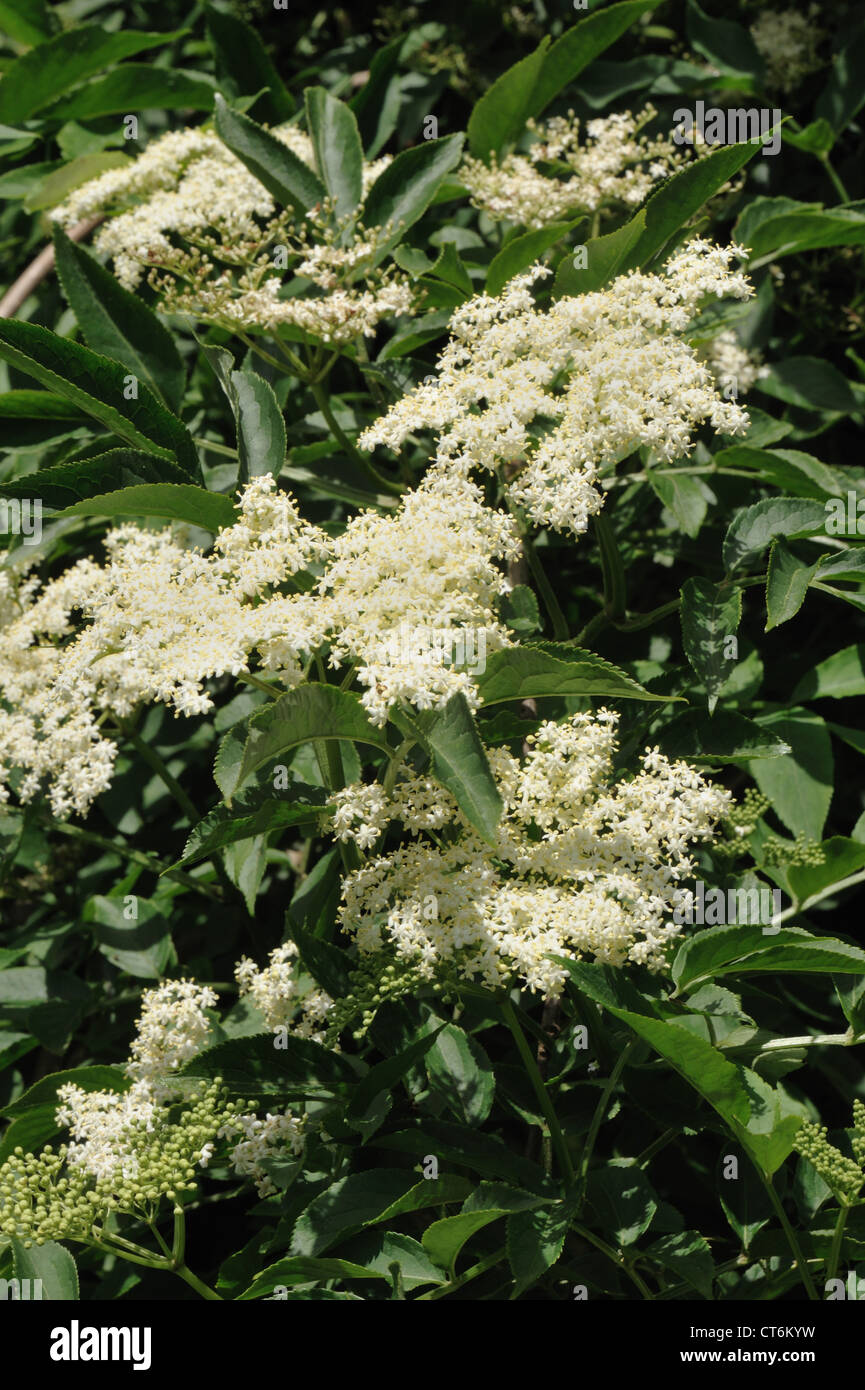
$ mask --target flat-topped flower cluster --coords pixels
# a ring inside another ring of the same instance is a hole
[[[694,239],[677,252],[656,275],[633,271],[616,279],[604,290],[556,299],[547,309],[536,305],[531,290],[549,271],[539,264],[511,280],[499,297],[477,296],[457,309],[450,320],[450,340],[440,356],[435,377],[419,384],[362,434],[360,444],[370,450],[379,444],[398,451],[408,437],[423,429],[435,433],[437,462],[457,475],[477,468],[498,473],[510,496],[539,525],[580,535],[604,500],[596,485],[599,474],[644,444],[666,462],[688,453],[696,427],[704,422],[727,435],[742,434],[748,427],[748,416],[740,407],[721,398],[715,377],[686,339],[688,326],[704,300],[728,296],[742,301],[754,293],[746,278],[733,264],[745,251]]]
[[[191,128],[157,138],[130,164],[108,171],[75,190],[50,216],[65,227],[90,216],[106,217],[95,236],[95,248],[110,259],[120,283],[133,290],[147,273],[166,310],[234,329],[274,330],[286,324],[323,342],[338,343],[375,332],[381,320],[409,312],[415,303],[410,281],[395,268],[376,266],[381,230],[337,224],[328,199],[301,218],[279,213],[269,192],[212,131]],[[315,168],[311,137],[290,123],[271,132],[311,169]],[[391,160],[390,155],[362,165],[364,195]]]
[[[617,714],[604,710],[541,726],[523,763],[503,748],[489,754],[504,808],[492,847],[472,828],[449,793],[431,779],[406,771],[388,796],[380,786],[353,785],[336,794],[335,830],[339,837],[370,849],[393,821],[411,837],[392,852],[372,856],[345,880],[341,920],[362,956],[386,951],[432,980],[445,969],[493,989],[516,981],[551,998],[560,995],[567,972],[553,957],[590,957],[618,967],[631,960],[657,970],[666,966],[669,943],[682,931],[672,919],[676,885],[693,874],[692,843],[712,838],[715,825],[729,807],[730,794],[710,784],[686,762],[671,762],[656,749],[647,749],[639,773],[627,778],[614,773]]]
[[[219,1080],[196,1082],[180,1077],[181,1067],[211,1042],[212,1026],[208,1013],[218,1001],[212,990],[187,979],[167,981],[143,994],[141,1014],[125,1072],[133,1084],[93,1092],[71,1081],[57,1090],[56,1124],[70,1131],[70,1141],[56,1149],[49,1144],[38,1154],[27,1154],[19,1147],[0,1167],[0,1234],[42,1244],[45,1240],[70,1239],[98,1245],[113,1214],[132,1214],[152,1223],[162,1200],[177,1201],[183,1192],[194,1192],[220,1141],[227,1140],[226,1157],[238,1175],[252,1177],[262,1197],[275,1190],[265,1165],[268,1160],[302,1152],[307,1117],[288,1111],[262,1118],[231,1101]]]
[[[587,121],[585,129],[586,139],[580,144],[581,123],[571,110],[565,117],[554,117],[541,126],[530,120],[527,127],[534,139],[526,154],[512,152],[499,161],[493,156],[490,163],[470,157],[463,162],[458,176],[471,193],[472,203],[495,221],[506,220],[532,230],[585,213],[638,206],[655,185],[671,174],[690,156],[665,136],[651,138],[642,132],[658,113],[649,104],[638,114],[626,112]]]
[[[46,781],[55,816],[84,813],[111,781],[117,751],[111,733],[143,704],[163,702],[180,715],[200,715],[213,707],[208,680],[226,673],[238,677],[257,664],[290,688],[304,679],[314,656],[325,651],[331,667],[354,665],[370,718],[381,724],[398,698],[422,708],[440,707],[458,690],[478,703],[471,673],[437,659],[438,652],[393,647],[387,639],[403,627],[481,631],[488,651],[511,641],[494,605],[509,583],[498,563],[519,553],[514,523],[507,515],[486,506],[476,484],[434,470],[389,513],[361,512],[336,537],[303,521],[290,495],[277,489],[271,474],[256,478],[240,493],[238,523],[220,532],[210,553],[186,545],[178,532],[124,525],[108,533],[104,565],[86,558],[43,586],[37,577],[7,569],[0,577],[0,691],[7,707],[0,710],[0,798],[8,799],[10,778],[21,801],[31,800]],[[301,570],[313,585],[305,592],[289,592]]]

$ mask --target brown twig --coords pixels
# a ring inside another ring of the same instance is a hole
[[[40,283],[54,268],[55,257],[53,245],[48,245],[41,251],[7,291],[0,302],[0,318],[13,318],[24,302]],[[69,238],[74,241],[83,240],[103,219],[101,215],[80,221],[68,231]]]

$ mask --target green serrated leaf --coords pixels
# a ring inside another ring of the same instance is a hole
[[[334,213],[337,218],[343,218],[352,213],[361,201],[363,157],[361,141],[355,117],[349,106],[333,97],[322,87],[306,88],[304,93],[308,128],[312,138],[318,172],[334,205]]]
[[[272,195],[279,206],[302,213],[321,203],[326,196],[325,186],[314,172],[280,140],[248,117],[231,108],[218,94],[215,100],[215,125],[220,138]]]
[[[175,411],[183,395],[184,373],[182,362],[170,334],[140,297],[124,289],[115,278],[81,247],[70,240],[56,222],[53,229],[56,265],[63,288],[88,344],[93,350],[124,364]]]

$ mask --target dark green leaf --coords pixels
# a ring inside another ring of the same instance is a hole
[[[350,107],[334,98],[322,87],[306,88],[304,93],[308,128],[312,138],[318,172],[334,205],[335,217],[342,218],[353,212],[361,201],[363,154],[357,123]]]
[[[802,708],[793,708],[788,711],[762,717],[757,721],[791,745],[791,755],[770,759],[757,759],[750,763],[750,771],[760,789],[769,799],[775,812],[794,834],[802,833],[806,838],[820,839],[832,796],[834,769],[831,739],[823,720],[816,714]]]
[[[241,762],[237,768],[235,779],[228,778],[219,784],[228,800],[250,775],[265,764],[275,760],[299,744],[318,739],[354,740],[387,750],[389,746],[384,731],[371,724],[358,696],[333,686],[309,683],[289,692],[250,718]]]
[[[89,346],[95,351],[124,364],[140,379],[144,381],[175,411],[183,396],[184,374],[182,362],[170,334],[140,297],[124,289],[114,277],[80,246],[70,240],[56,222],[53,229],[57,270],[66,295]]]
[[[493,652],[487,660],[485,671],[477,680],[484,705],[547,696],[587,696],[597,698],[637,699],[655,702],[666,702],[678,698],[654,694],[603,658],[577,647],[547,644],[543,648],[536,646],[515,647]]]
[[[450,1024],[437,1034],[433,1046],[426,1056],[426,1069],[432,1089],[445,1099],[449,1107],[458,1119],[469,1125],[478,1126],[488,1118],[493,1103],[495,1079],[487,1054],[477,1041],[454,1024]]]
[[[192,1079],[221,1077],[231,1091],[239,1095],[298,1094],[314,1095],[335,1090],[355,1082],[357,1073],[341,1055],[310,1040],[290,1033],[286,1036],[261,1034],[231,1039],[203,1051],[187,1063],[180,1074]]]
[[[8,67],[0,83],[0,122],[14,123],[23,120],[83,79],[135,53],[169,43],[183,31],[171,33],[147,33],[128,28],[109,33],[101,24],[87,24],[65,30],[25,53]]]
[[[827,698],[846,698],[865,694],[865,643],[844,648],[818,664],[815,668],[802,678],[791,696],[793,703],[806,699]]]
[[[806,499],[780,497],[766,499],[739,510],[730,524],[723,543],[723,556],[725,565],[729,573],[745,568],[761,557],[772,541],[780,535],[792,537],[809,535],[825,531],[826,511],[821,503]]]
[[[645,1175],[640,1169],[625,1162],[616,1160],[590,1173],[587,1188],[587,1197],[605,1232],[612,1231],[617,1245],[622,1247],[632,1244],[648,1229],[657,1210],[657,1200]]]
[[[64,1246],[52,1240],[36,1245],[13,1238],[12,1243],[14,1277],[18,1280],[29,1280],[32,1289],[33,1281],[39,1281],[39,1299],[51,1301],[77,1301],[79,1296],[78,1272],[74,1258]]]
[[[212,856],[218,850],[231,843],[288,826],[313,823],[321,814],[328,796],[323,788],[293,782],[281,793],[274,789],[253,787],[237,795],[230,805],[220,804],[192,829],[182,856],[174,867],[184,866]]]
[[[389,229],[379,242],[375,260],[380,261],[401,240],[405,233],[426,211],[445,177],[457,164],[461,156],[464,136],[458,133],[402,151],[380,174],[367,193],[360,216],[363,225],[370,228],[381,227]]]
[[[379,1168],[350,1175],[339,1180],[313,1200],[295,1224],[290,1250],[291,1255],[317,1257],[342,1240],[380,1219],[397,1200],[416,1185],[416,1175],[405,1170]]]
[[[216,60],[216,74],[224,89],[231,88],[234,97],[252,96],[261,93],[255,104],[261,118],[269,122],[285,121],[293,114],[294,104],[256,29],[238,16],[207,4],[206,9],[207,30]]]
[[[172,110],[178,107],[210,112],[213,108],[216,87],[213,78],[202,72],[174,68],[165,70],[146,64],[125,64],[102,77],[95,79],[42,112],[43,119],[62,122],[84,122],[115,114],[126,113],[132,104],[139,110]]]
[[[188,476],[199,476],[200,469],[193,442],[184,425],[159,402],[144,382],[138,382],[122,365],[36,325],[7,320],[0,324],[0,357],[83,410],[135,448],[177,463]]]
[[[280,140],[248,117],[229,107],[222,97],[217,95],[215,103],[215,121],[218,134],[228,147],[264,186],[280,206],[303,213],[322,202],[326,195],[325,187],[315,173]]]
[[[692,668],[705,687],[710,714],[714,711],[719,693],[739,657],[735,639],[730,646],[730,639],[735,637],[741,619],[742,605],[741,591],[716,585],[705,579],[695,578],[686,581],[681,590],[680,618],[684,651]]]
[[[545,227],[529,231],[508,241],[492,260],[487,274],[485,290],[489,296],[498,296],[509,281],[540,259],[546,251],[571,231],[576,223],[563,221],[549,224]]]

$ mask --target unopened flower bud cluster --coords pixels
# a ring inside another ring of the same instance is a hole
[[[827,1184],[836,1194],[849,1201],[856,1198],[865,1181],[865,1105],[857,1099],[853,1104],[853,1131],[850,1142],[855,1158],[846,1156],[829,1141],[827,1127],[816,1123],[805,1122],[796,1134],[795,1149],[810,1162]]]
[[[162,1200],[178,1201],[182,1193],[196,1190],[201,1171],[209,1165],[219,1140],[237,1140],[229,1145],[228,1157],[238,1175],[253,1177],[264,1196],[271,1186],[260,1161],[299,1153],[307,1120],[288,1111],[261,1119],[230,1100],[221,1080],[195,1082],[178,1075],[184,1064],[206,1047],[212,1030],[206,1011],[217,1002],[213,991],[190,980],[168,981],[146,992],[126,1071],[133,1083],[125,1090],[88,1091],[72,1081],[57,1088],[56,1124],[69,1130],[71,1140],[56,1150],[47,1145],[40,1154],[26,1154],[19,1146],[0,1168],[0,1233],[38,1244],[47,1240],[66,1239],[97,1243],[111,1213],[132,1213],[152,1221]]]

